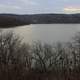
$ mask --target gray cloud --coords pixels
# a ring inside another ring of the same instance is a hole
[[[54,12],[59,13],[63,13],[64,11],[64,7],[67,6],[67,7],[70,6],[79,6],[80,2],[80,0],[13,0],[15,1],[11,0],[5,0],[7,1],[2,0],[4,1],[1,0],[0,3],[0,13],[17,13],[22,14],[37,13],[56,13]]]

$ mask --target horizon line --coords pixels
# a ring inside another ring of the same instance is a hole
[[[23,14],[17,13],[0,13],[1,14],[6,14],[19,15],[34,15],[47,14],[67,14],[65,15],[69,14],[67,15],[72,14],[80,14],[80,13],[27,13]]]

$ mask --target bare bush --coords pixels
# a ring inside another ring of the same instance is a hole
[[[61,43],[58,43],[54,46],[53,46],[49,44],[45,44],[38,41],[39,42],[35,42],[31,45],[27,44],[22,42],[21,38],[17,35],[16,35],[12,32],[1,32],[0,35],[0,79],[3,80],[27,80],[25,79],[32,80],[39,80],[37,79],[44,80],[42,79],[49,80],[54,80],[52,79],[59,80],[75,80],[72,78],[79,80],[80,68],[80,35],[79,35],[80,33],[78,33],[73,40],[73,42],[66,43],[65,45]]]

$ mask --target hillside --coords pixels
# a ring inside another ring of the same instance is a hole
[[[24,25],[26,25],[30,24],[29,21],[30,20],[27,20],[28,19],[30,18],[26,18],[27,19],[26,20],[25,20],[24,16],[19,15],[7,14],[0,14],[0,28],[4,28],[13,27]]]
[[[23,25],[36,24],[51,24],[58,23],[56,24],[61,23],[61,24],[68,23],[66,24],[75,23],[80,23],[80,14],[36,14],[30,15],[32,14],[28,15],[23,15],[9,14],[0,14],[0,26],[1,28],[5,28],[19,26]]]
[[[80,23],[80,14],[38,14],[36,15],[32,15],[32,21],[33,25],[35,22],[35,24],[40,23],[40,24],[44,23],[48,24],[53,23]]]

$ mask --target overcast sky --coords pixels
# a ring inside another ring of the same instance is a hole
[[[63,9],[71,7],[74,8],[80,8],[79,4],[80,6],[80,0],[0,0],[0,13],[10,13],[25,14],[30,14],[45,13],[65,13],[67,12]],[[77,10],[75,10],[76,12],[77,14]],[[78,9],[79,10],[80,12],[80,9]]]

